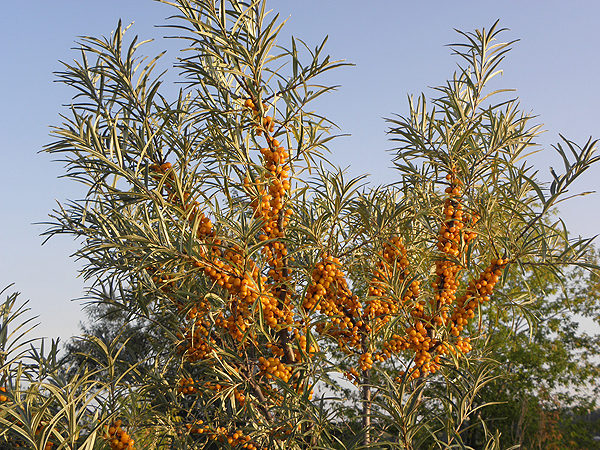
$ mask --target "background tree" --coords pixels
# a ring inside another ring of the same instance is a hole
[[[165,345],[168,341],[162,328],[154,326],[152,322],[139,317],[132,317],[119,305],[115,306],[111,303],[117,297],[114,293],[106,292],[102,293],[98,292],[97,295],[103,297],[105,301],[101,303],[94,302],[86,305],[87,322],[80,324],[80,335],[72,337],[69,341],[64,344],[64,352],[61,356],[61,363],[73,371],[77,371],[85,368],[93,370],[98,369],[103,365],[104,350],[97,345],[100,341],[106,346],[121,347],[115,369],[122,374],[128,372],[132,366],[147,365],[156,361],[169,350]]]
[[[597,356],[600,352],[600,335],[597,330],[600,313],[600,279],[598,273],[578,269],[568,271],[560,281],[543,273],[524,284],[508,279],[503,291],[507,299],[525,298],[528,314],[536,318],[532,324],[525,320],[522,312],[509,307],[499,310],[491,310],[486,318],[492,331],[487,342],[483,343],[490,348],[490,356],[500,363],[496,370],[500,377],[481,392],[481,401],[502,402],[484,409],[481,413],[491,426],[502,431],[502,448],[514,445],[525,448],[596,448],[599,444],[592,439],[600,430],[586,425],[586,418],[597,406],[600,366]],[[590,253],[590,262],[597,261],[597,253]]]

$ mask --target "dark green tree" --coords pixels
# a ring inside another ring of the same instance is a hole
[[[599,273],[580,268],[566,271],[560,278],[544,272],[529,276],[526,284],[514,279],[508,279],[501,294],[507,301],[506,308],[489,310],[486,318],[487,338],[480,342],[490,350],[490,357],[499,362],[496,372],[500,377],[481,391],[481,402],[500,402],[482,410],[481,415],[490,426],[501,431],[503,449],[515,444],[521,448],[592,449],[600,445],[592,439],[600,430],[586,421],[586,417],[599,406],[597,402],[600,392],[600,280]],[[597,253],[590,251],[590,263],[598,263]],[[512,307],[512,303],[521,298],[525,300],[519,308]]]

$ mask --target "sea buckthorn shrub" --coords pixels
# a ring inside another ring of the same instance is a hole
[[[582,247],[545,220],[548,211],[562,197],[570,183],[594,161],[591,142],[566,159],[566,172],[555,177],[546,194],[530,171],[517,162],[534,143],[537,130],[511,99],[495,104],[484,87],[510,46],[496,43],[497,27],[465,35],[467,43],[454,47],[464,64],[427,110],[425,98],[410,103],[410,115],[391,120],[390,136],[398,145],[394,162],[398,172],[398,184],[371,188],[331,167],[324,155],[332,124],[311,109],[309,102],[331,89],[317,78],[344,63],[330,60],[321,46],[300,48],[295,39],[288,50],[276,45],[282,22],[266,11],[266,2],[174,0],[176,29],[188,49],[175,64],[185,84],[171,101],[162,90],[162,77],[152,74],[157,62],[142,63],[135,41],[127,41],[120,25],[108,39],[83,38],[82,61],[66,65],[59,79],[80,91],[48,151],[67,160],[67,175],[87,184],[85,199],[57,209],[49,235],[72,233],[82,242],[77,255],[86,262],[82,275],[95,283],[91,296],[149,322],[169,344],[152,356],[154,364],[130,371],[138,375],[130,385],[113,373],[106,398],[111,421],[102,433],[109,448],[333,448],[353,433],[336,415],[343,400],[333,406],[322,398],[342,373],[360,388],[363,443],[385,436],[372,433],[373,427],[388,428],[383,419],[373,420],[372,402],[408,391],[416,393],[430,379],[439,379],[469,359],[474,340],[486,333],[474,326],[481,310],[492,306],[505,272],[527,266],[577,263]],[[414,409],[410,422],[427,428],[427,419]]]
[[[94,415],[95,408],[88,408],[97,397],[103,386],[90,371],[68,375],[58,357],[58,342],[53,340],[48,346],[31,336],[31,332],[36,326],[26,302],[19,302],[19,292],[9,292],[10,286],[0,290],[0,295],[7,297],[0,303],[0,449],[12,450],[17,448],[28,449],[51,450],[58,448],[87,448],[96,440],[95,433],[89,432],[101,424],[100,414]]]

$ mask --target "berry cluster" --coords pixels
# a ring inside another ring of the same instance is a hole
[[[455,262],[461,253],[461,237],[464,226],[463,217],[463,208],[460,202],[462,194],[462,182],[451,172],[445,177],[449,182],[446,192],[448,196],[444,203],[443,220],[439,230],[437,247],[446,257],[436,261],[435,271],[436,278],[432,286],[435,292],[432,307],[434,315],[434,324],[439,325],[445,325],[448,318],[449,307],[456,299],[456,293],[459,286],[458,275],[460,271],[460,265]]]
[[[301,361],[307,356],[310,358],[313,354],[317,352],[317,347],[315,342],[310,345],[307,344],[307,339],[306,334],[308,334],[306,328],[303,335],[298,329],[299,328],[294,328],[293,332],[296,343],[296,348],[294,349],[296,361]]]
[[[197,395],[207,391],[211,391],[220,392],[228,387],[228,384],[214,383],[207,381],[201,384],[190,377],[180,379],[178,386],[177,391],[185,395]],[[233,396],[237,403],[241,405],[245,403],[246,398],[245,394],[236,387],[232,390]]]
[[[258,136],[264,133],[268,146],[260,149],[265,174],[255,185],[258,189],[258,197],[253,200],[250,205],[254,209],[256,216],[263,220],[262,233],[258,238],[262,241],[268,241],[263,248],[263,252],[266,256],[269,264],[272,268],[269,274],[274,283],[286,283],[289,279],[290,274],[285,261],[287,254],[286,245],[279,240],[284,237],[284,231],[292,213],[292,209],[284,210],[284,204],[291,187],[289,179],[289,152],[282,146],[278,140],[269,134],[274,131],[275,121],[271,116],[266,116],[260,119],[260,112],[252,99],[247,99],[243,105],[252,111],[256,123],[255,130]],[[247,191],[251,192],[253,187],[249,178],[245,178],[244,185]],[[287,303],[285,298],[282,303]]]
[[[384,344],[384,349],[382,353],[387,357],[391,354],[395,354],[405,350],[410,350],[414,355],[414,367],[409,374],[413,378],[417,378],[421,376],[425,376],[431,373],[435,373],[439,368],[440,360],[440,355],[444,354],[444,347],[438,345],[438,340],[431,338],[429,325],[418,320],[414,325],[406,328],[406,335],[402,336],[394,334],[391,339]]]
[[[443,218],[438,235],[437,249],[444,255],[435,264],[435,278],[432,284],[433,293],[428,311],[423,300],[417,301],[420,294],[420,284],[418,280],[413,280],[401,297],[401,301],[394,303],[390,301],[392,297],[391,285],[402,283],[409,278],[406,250],[397,236],[384,243],[371,281],[364,320],[369,320],[375,330],[379,330],[393,315],[398,314],[401,308],[412,316],[414,322],[408,326],[403,334],[394,334],[383,346],[382,350],[373,354],[366,352],[360,355],[358,365],[361,371],[369,370],[375,361],[384,361],[393,355],[408,350],[414,355],[412,368],[409,373],[410,378],[417,378],[438,371],[442,357],[448,353],[465,353],[471,350],[470,340],[459,336],[467,322],[475,315],[474,309],[481,303],[488,300],[508,260],[494,259],[490,266],[475,280],[471,281],[464,295],[457,297],[460,282],[459,275],[462,268],[460,258],[477,235],[473,228],[480,216],[463,214],[462,200],[462,183],[453,172],[445,176],[450,185],[446,189],[447,196],[443,206]],[[455,341],[452,345],[441,336],[436,327],[446,328]],[[351,380],[357,382],[360,376],[354,368],[346,374]]]
[[[185,219],[195,227],[194,235],[204,243],[197,255],[188,258],[193,270],[199,270],[218,287],[226,291],[227,304],[214,317],[212,324],[209,320],[211,305],[205,300],[196,301],[189,310],[184,311],[184,305],[176,304],[183,316],[184,327],[178,335],[182,341],[186,358],[191,362],[213,358],[216,339],[221,343],[220,331],[224,331],[237,343],[239,352],[248,344],[255,345],[256,338],[254,326],[260,316],[267,325],[281,336],[269,347],[273,356],[259,363],[266,379],[279,378],[287,382],[292,376],[292,367],[284,365],[316,352],[315,346],[306,346],[306,338],[294,328],[295,342],[290,341],[289,331],[294,321],[289,283],[291,279],[291,271],[288,266],[288,250],[282,241],[292,210],[284,210],[284,205],[290,190],[288,153],[270,133],[274,132],[275,122],[271,117],[263,117],[251,99],[243,104],[252,111],[257,135],[265,134],[268,146],[260,150],[265,171],[260,174],[258,181],[251,185],[247,177],[244,183],[246,191],[259,193],[251,205],[255,214],[262,222],[262,230],[258,237],[259,241],[264,242],[262,251],[265,256],[269,270],[265,277],[254,261],[247,259],[243,250],[234,244],[225,244],[217,237],[212,223],[199,209],[199,204],[186,192],[181,192],[170,163],[150,165],[153,178],[160,179],[160,188],[165,190],[168,201],[177,206],[186,214]],[[170,293],[177,287],[173,275],[156,270],[150,271],[155,283],[160,284],[163,292]],[[196,394],[200,388],[191,380],[185,379],[180,382],[179,391],[185,395]],[[234,393],[237,403],[244,403],[247,396],[235,388]],[[256,305],[262,307],[261,315],[256,314]],[[209,388],[202,385],[202,390]]]
[[[198,420],[194,423],[185,425],[187,431],[191,436],[198,435],[204,435],[210,440],[222,443],[226,443],[232,447],[239,447],[240,449],[257,450],[257,448],[255,444],[251,442],[251,438],[248,436],[243,434],[243,430],[237,430],[232,433],[228,431],[225,427],[218,427],[214,428],[207,424],[204,424],[204,420]]]
[[[122,427],[122,422],[120,419],[115,421],[109,426],[108,426],[105,432],[105,438],[109,443],[111,450],[115,450],[134,449],[134,441],[127,433]]]
[[[284,381],[284,382],[288,382],[292,375],[292,370],[282,363],[279,358],[275,357],[271,357],[267,358],[261,356],[258,360],[261,374],[266,374],[267,380],[275,377]]]
[[[451,334],[455,336],[459,336],[467,322],[475,316],[475,311],[481,303],[488,302],[496,284],[499,280],[503,270],[509,262],[508,260],[499,258],[491,261],[489,266],[482,272],[477,280],[471,280],[464,295],[457,299],[457,306],[451,318]]]
[[[352,294],[342,270],[340,260],[330,255],[323,255],[321,261],[317,264],[312,273],[312,278],[303,301],[303,307],[307,312],[316,311],[328,317],[328,321],[321,321],[316,326],[317,332],[337,339],[340,348],[348,352],[350,348],[360,349],[362,345],[362,338],[365,332],[371,332],[370,325],[360,320],[362,306],[357,295]]]
[[[307,345],[306,329],[301,332],[297,327],[291,302],[293,289],[290,287],[292,274],[289,262],[293,261],[283,240],[286,228],[293,213],[292,209],[285,209],[285,204],[291,187],[288,173],[290,169],[289,162],[290,154],[272,134],[275,128],[275,120],[268,115],[260,120],[262,108],[256,108],[254,100],[248,99],[243,105],[251,110],[255,120],[255,130],[258,137],[264,134],[268,146],[260,149],[264,171],[258,179],[252,181],[247,177],[244,181],[245,190],[249,193],[254,193],[254,199],[249,203],[255,214],[262,222],[262,228],[258,239],[264,243],[262,250],[269,268],[267,280],[262,280],[267,291],[260,296],[263,317],[268,326],[278,332],[276,342],[270,342],[267,346],[272,356],[261,356],[258,361],[261,373],[268,380],[275,378],[286,382],[300,394],[304,388],[291,380],[295,378],[292,364],[311,356],[316,350],[315,345]]]
[[[464,227],[463,218],[463,208],[460,202],[462,195],[462,183],[453,172],[445,177],[449,181],[449,185],[445,191],[448,196],[444,203],[443,213],[444,217],[440,229],[438,236],[438,249],[447,255],[457,258],[461,251],[461,245],[460,241],[461,231]]]
[[[360,383],[360,376],[356,368],[352,367],[350,367],[345,373],[344,371],[344,375],[348,380],[357,385]]]
[[[190,378],[184,378],[179,381],[179,383],[178,392],[182,393],[185,395],[198,393],[198,390],[195,385],[194,386],[195,382],[192,377],[188,377]]]
[[[263,301],[263,312],[270,327],[276,329],[278,325],[290,325],[293,321],[293,312],[290,306],[291,298],[288,286],[291,276],[291,272],[288,266],[288,251],[282,239],[292,213],[291,209],[284,210],[284,205],[290,190],[289,171],[288,161],[290,153],[282,147],[277,139],[271,137],[267,132],[272,129],[272,120],[269,116],[264,119],[269,124],[264,129],[269,146],[260,150],[266,175],[256,184],[258,195],[250,204],[254,211],[255,216],[262,220],[262,232],[257,238],[264,243],[262,251],[270,268],[268,273],[269,277],[270,290],[277,301],[270,299]],[[244,185],[249,192],[252,188],[250,181],[247,177]]]
[[[185,334],[179,334],[180,339],[184,340],[186,348],[185,352],[187,358],[191,361],[196,361],[206,359],[212,356],[214,340],[209,335],[210,323],[207,319],[205,314],[210,310],[209,306],[206,301],[201,301],[191,309],[187,316],[190,324],[185,330]]]
[[[253,99],[249,98],[245,100],[243,105],[250,110],[254,122],[254,126],[257,136],[261,136],[263,132],[268,133],[274,133],[275,123],[272,117],[268,116],[261,118],[261,114],[262,104],[258,101],[260,108],[257,106]]]
[[[358,364],[361,371],[366,371],[372,368],[373,364],[372,354],[370,352],[366,352],[366,353],[361,354],[358,360]]]
[[[373,329],[377,333],[393,316],[397,315],[401,307],[406,310],[410,310],[414,314],[417,310],[422,310],[422,306],[415,302],[420,293],[420,280],[413,280],[403,292],[395,295],[390,285],[402,286],[407,279],[409,262],[407,258],[407,251],[400,237],[394,236],[387,242],[383,242],[383,248],[379,255],[379,259],[376,264],[373,277],[369,286],[364,315],[370,322]]]

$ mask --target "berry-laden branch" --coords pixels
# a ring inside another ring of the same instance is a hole
[[[470,339],[460,336],[479,305],[489,300],[495,286],[508,263],[507,259],[492,259],[487,267],[469,283],[463,295],[458,295],[461,285],[464,256],[478,235],[474,229],[478,219],[477,213],[464,214],[462,200],[462,183],[452,170],[446,177],[448,184],[436,246],[439,256],[433,265],[432,295],[428,300],[421,287],[425,281],[411,273],[407,249],[399,236],[393,236],[382,243],[381,251],[377,253],[367,294],[363,303],[352,292],[341,269],[342,264],[338,258],[326,254],[312,272],[312,278],[303,302],[304,309],[310,315],[321,314],[329,319],[317,321],[316,330],[321,336],[333,338],[341,351],[350,356],[357,355],[356,365],[347,371],[346,376],[358,385],[361,381],[360,371],[365,376],[376,362],[382,363],[396,355],[404,354],[410,362],[406,369],[410,378],[424,377],[439,370],[442,357],[449,352],[464,354],[471,349]],[[392,322],[396,330],[387,341],[379,338],[383,329]],[[405,375],[402,370],[396,379],[400,380]]]
[[[308,326],[303,326],[296,320],[292,300],[294,290],[289,263],[291,259],[283,238],[293,210],[283,208],[290,193],[289,169],[289,154],[271,134],[274,128],[274,120],[269,116],[262,118],[251,99],[243,103],[255,119],[254,133],[266,139],[268,147],[259,149],[264,171],[254,184],[247,176],[242,187],[249,195],[257,189],[258,195],[249,202],[254,216],[262,225],[256,240],[263,243],[262,254],[267,267],[265,275],[255,261],[246,257],[241,246],[218,237],[211,221],[199,208],[199,203],[187,192],[179,193],[174,169],[170,163],[150,165],[152,176],[159,182],[166,200],[180,209],[188,224],[193,224],[196,238],[200,244],[197,254],[186,258],[189,267],[183,270],[200,271],[212,285],[226,291],[226,303],[212,319],[212,304],[205,298],[200,298],[188,309],[177,296],[178,284],[174,281],[175,275],[151,266],[146,268],[154,283],[161,286],[161,291],[170,298],[182,317],[183,328],[178,335],[182,341],[185,359],[191,364],[214,359],[225,344],[241,357],[238,362],[230,361],[240,377],[246,380],[251,392],[244,392],[241,384],[233,387],[224,379],[204,383],[199,387],[191,377],[180,380],[179,393],[188,396],[197,396],[208,389],[218,393],[229,387],[237,404],[243,408],[249,395],[255,397],[266,417],[271,417],[271,408],[280,404],[282,396],[276,390],[277,383],[284,382],[301,396],[306,388],[299,372],[294,369],[316,352],[316,345],[307,345]],[[204,435],[215,439],[223,434],[189,424],[188,433],[201,431]],[[275,332],[275,340],[263,335],[262,323]],[[231,438],[235,443],[252,444]],[[266,345],[260,344],[267,337]],[[225,337],[232,341],[226,344]]]

